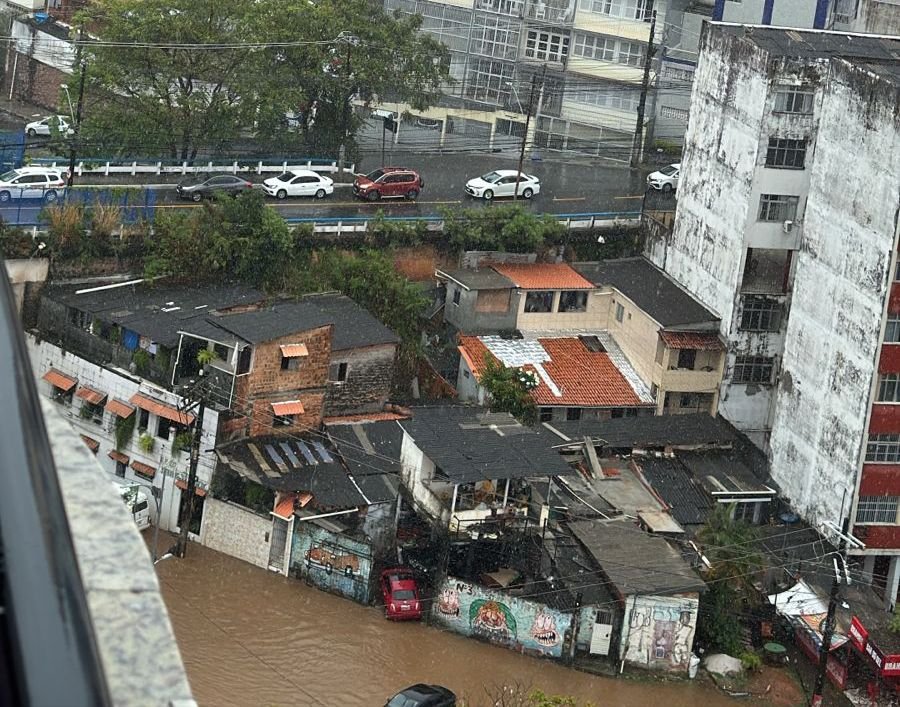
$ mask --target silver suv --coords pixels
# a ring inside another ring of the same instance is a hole
[[[66,182],[59,170],[35,167],[23,167],[25,168],[14,169],[0,175],[0,203],[5,203],[13,199],[42,199],[49,203],[55,202],[64,189]]]

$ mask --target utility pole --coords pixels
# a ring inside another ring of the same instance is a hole
[[[841,572],[838,567],[837,561],[833,556],[834,572],[827,614],[822,627],[822,648],[811,701],[811,707],[820,707],[823,703],[823,695],[827,673],[827,664],[835,627],[835,615],[839,597]],[[844,555],[848,536],[849,518],[844,518],[839,536],[838,553],[841,553],[842,568],[846,574],[846,559]],[[849,582],[849,575],[846,576]]]
[[[534,103],[538,77],[536,73],[532,77],[531,87],[524,128],[522,138],[514,191],[513,198],[514,202],[518,197],[519,187],[521,178],[529,128],[531,115]],[[543,95],[543,86],[546,69],[546,63],[542,68],[540,76],[541,88],[541,95]]]
[[[180,531],[176,546],[175,555],[181,558],[185,556],[190,523],[193,515],[195,496],[197,471],[204,414],[205,410],[205,390],[200,389],[198,412],[194,422],[190,453],[189,472],[186,491],[187,495],[187,503],[182,506],[180,516]],[[203,385],[202,379],[199,386]]]
[[[643,133],[647,94],[649,89],[650,76],[655,48],[654,44],[656,21],[656,10],[652,10],[648,45],[644,65],[641,92],[637,112],[637,119],[630,163],[632,167],[637,167],[642,160],[643,150]]]
[[[70,137],[70,153],[69,168],[67,182],[67,187],[72,187],[74,182],[74,174],[82,116],[86,70],[86,63],[82,57],[82,50],[83,28],[79,28],[78,39],[76,63],[80,68],[79,88],[76,111],[74,118],[73,133]]]

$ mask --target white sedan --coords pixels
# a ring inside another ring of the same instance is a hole
[[[71,134],[75,131],[69,125],[67,116],[49,116],[41,120],[28,123],[25,127],[26,134],[31,137],[38,135],[49,136],[56,131],[61,134]]]
[[[516,192],[517,170],[496,170],[479,177],[470,180],[466,183],[465,190],[470,196],[487,200],[491,200],[496,197],[512,197]],[[518,182],[518,195],[525,199],[529,199],[540,192],[540,182],[538,178],[521,172]]]
[[[314,196],[320,199],[334,192],[333,179],[310,170],[291,170],[263,181],[263,188],[266,193],[280,200],[290,196]]]
[[[669,193],[677,190],[679,186],[681,163],[674,163],[658,171],[651,173],[647,178],[648,188],[658,190]]]

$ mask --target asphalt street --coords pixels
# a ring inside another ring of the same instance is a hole
[[[330,175],[336,179],[336,192],[322,200],[311,198],[290,198],[283,201],[271,200],[272,205],[286,218],[306,218],[327,219],[371,217],[380,211],[389,216],[420,217],[439,215],[441,208],[491,207],[482,201],[470,198],[463,192],[466,180],[496,169],[515,169],[519,154],[508,139],[504,149],[493,152],[477,152],[472,146],[463,151],[439,151],[438,131],[418,128],[416,135],[403,134],[404,144],[396,146],[386,145],[385,163],[418,170],[425,181],[425,188],[416,201],[386,199],[373,203],[360,201],[353,196],[349,181],[352,175]],[[557,156],[535,159],[538,155],[527,154],[522,170],[541,179],[542,192],[523,204],[536,213],[567,214],[632,212],[640,210],[645,188],[646,169],[634,169],[608,161],[579,159],[565,162]],[[155,192],[152,198],[158,208],[196,208],[196,204],[178,200],[173,186],[181,178],[175,175],[138,174],[134,176],[116,175],[88,175],[76,178],[76,188],[122,187],[128,185],[142,186]],[[34,200],[15,200],[0,208],[0,214],[8,223],[36,224],[43,204]],[[362,167],[366,172],[381,165],[380,143],[378,149],[364,152]],[[243,175],[256,184],[275,173]],[[511,200],[497,199],[494,203],[500,204]],[[9,127],[16,121],[7,120]]]

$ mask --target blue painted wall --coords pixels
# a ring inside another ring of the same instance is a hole
[[[371,600],[370,584],[373,566],[372,557],[372,548],[366,543],[334,533],[308,522],[295,522],[290,564],[292,573],[301,574],[318,587],[365,604]]]

